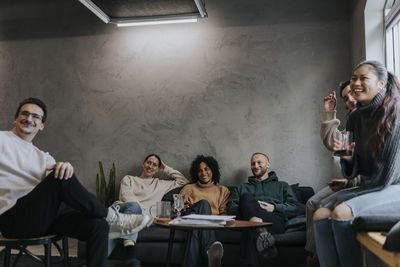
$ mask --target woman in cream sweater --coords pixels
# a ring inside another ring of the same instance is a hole
[[[160,201],[167,192],[175,188],[179,187],[188,183],[188,179],[181,173],[165,164],[157,154],[149,154],[144,160],[142,165],[143,169],[140,176],[136,176],[126,175],[121,181],[120,188],[119,201],[114,205],[122,213],[143,214],[141,213],[149,214],[150,207]],[[141,263],[135,258],[134,249],[134,245],[137,239],[137,234],[127,236],[123,239],[115,239],[109,241],[109,254],[114,249],[118,242],[123,241],[124,245],[124,262],[122,266],[139,267]],[[162,171],[172,179],[167,180],[155,177],[153,176]]]

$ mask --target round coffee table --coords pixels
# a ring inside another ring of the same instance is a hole
[[[192,234],[192,230],[235,230],[242,231],[254,228],[264,227],[273,224],[269,222],[256,222],[240,220],[227,221],[226,225],[220,226],[195,225],[184,225],[168,224],[173,219],[155,219],[154,222],[157,226],[166,227],[170,229],[170,233],[169,238],[167,255],[166,266],[169,267],[172,253],[174,238],[175,234],[175,230],[183,230],[188,232],[188,239]]]

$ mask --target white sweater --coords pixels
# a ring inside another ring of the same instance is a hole
[[[139,178],[141,177],[127,175],[121,180],[120,193],[119,198],[120,202],[137,202],[141,207],[143,213],[149,213],[150,207],[160,201],[164,195],[164,194],[173,189],[188,183],[188,181],[183,174],[176,170],[175,170],[168,166],[165,166],[164,171],[169,177],[173,178],[173,180],[165,180],[157,178]]]
[[[17,136],[12,131],[0,131],[0,214],[2,214],[14,205],[18,199],[30,192],[46,175],[46,169],[55,164],[54,158],[47,153],[40,150],[30,142],[24,140]]]

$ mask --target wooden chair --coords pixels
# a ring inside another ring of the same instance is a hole
[[[11,258],[11,249],[20,250],[13,262],[11,266],[14,267],[22,255],[25,254],[42,263],[47,267],[52,266],[51,257],[51,246],[52,244],[56,247],[59,252],[61,256],[61,260],[53,263],[57,263],[62,262],[64,267],[68,267],[69,264],[68,259],[68,238],[64,236],[53,235],[49,235],[36,238],[18,239],[8,239],[0,235],[0,246],[6,247],[0,252],[4,254],[4,267],[9,267]],[[29,246],[37,246],[42,244],[44,247],[44,256],[39,256],[34,254],[26,248]],[[62,240],[62,249],[56,241]]]

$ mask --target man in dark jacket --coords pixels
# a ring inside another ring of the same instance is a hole
[[[278,254],[274,245],[275,241],[272,235],[285,232],[285,224],[288,219],[296,216],[298,209],[298,202],[294,193],[290,186],[285,182],[279,181],[274,171],[268,172],[271,165],[268,156],[262,153],[254,153],[251,158],[251,168],[253,175],[248,178],[248,183],[243,183],[236,186],[231,195],[230,201],[228,204],[228,214],[236,215],[240,219],[258,222],[270,222],[273,224],[265,228],[259,228],[256,233],[256,245],[257,251],[262,253],[266,257],[272,257]]]

